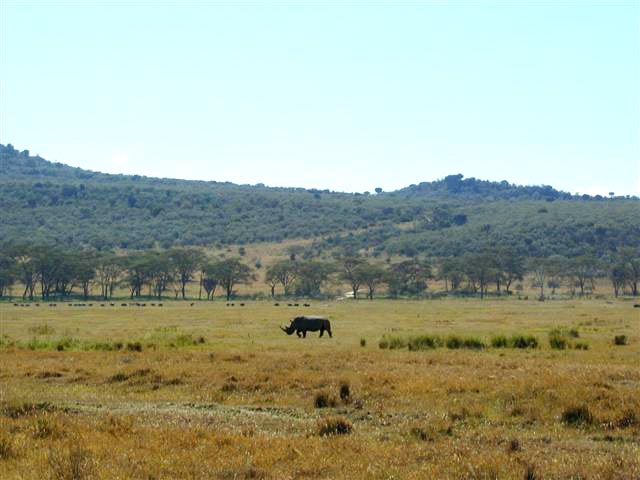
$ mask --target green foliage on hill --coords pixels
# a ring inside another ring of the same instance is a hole
[[[636,247],[640,244],[640,201],[636,198],[576,197],[548,186],[517,186],[504,182],[491,182],[451,175],[440,181],[424,183],[393,192],[375,194],[353,194],[295,188],[276,188],[215,182],[190,181],[97,173],[48,161],[16,150],[10,145],[0,145],[0,201],[2,205],[0,241],[87,247],[108,250],[114,248],[142,249],[180,245],[210,245],[241,244],[297,238],[326,238],[316,243],[315,249],[335,248],[346,251],[369,250],[410,256],[421,253],[438,256],[447,256],[498,245],[515,249],[527,256],[578,255],[587,252],[601,256],[624,245]]]

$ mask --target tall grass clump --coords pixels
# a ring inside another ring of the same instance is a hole
[[[536,337],[531,335],[513,335],[509,340],[509,344],[512,348],[516,348],[523,349],[530,348],[534,349],[538,347],[538,341]]]
[[[562,350],[566,349],[569,345],[567,340],[560,332],[556,330],[552,330],[549,334],[549,344],[552,349]]]
[[[401,337],[395,336],[383,336],[379,343],[379,347],[382,349],[402,349],[407,347],[407,341]]]
[[[483,341],[478,338],[474,337],[461,337],[456,335],[452,335],[446,338],[445,344],[447,348],[452,349],[459,349],[461,348],[478,350],[486,347]]]
[[[436,336],[430,335],[420,335],[418,336],[410,337],[407,343],[408,349],[411,351],[425,350],[434,349],[438,347],[442,346],[443,342],[441,338]]]
[[[570,426],[580,426],[592,424],[594,422],[594,418],[589,409],[586,405],[575,405],[566,408],[562,413],[561,418],[562,422]]]
[[[353,429],[351,422],[347,419],[343,417],[325,417],[318,422],[318,433],[320,436],[343,435],[351,433]]]
[[[490,343],[493,348],[507,348],[509,344],[507,337],[503,335],[498,335],[491,338]]]
[[[614,345],[621,346],[627,345],[627,339],[626,335],[616,335],[614,338]]]

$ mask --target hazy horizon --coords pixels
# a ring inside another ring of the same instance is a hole
[[[298,5],[281,2],[187,3],[180,6],[166,2],[107,5],[101,2],[4,2],[0,6],[0,142],[53,161],[96,171],[184,179],[365,192],[380,187],[388,191],[454,174],[522,185],[549,185],[570,193],[640,195],[640,7],[637,2],[549,4],[545,2],[499,4],[412,2],[393,6],[384,2]]]

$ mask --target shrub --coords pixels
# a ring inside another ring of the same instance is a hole
[[[421,335],[419,336],[411,337],[408,342],[408,349],[412,351],[417,350],[422,350],[433,349],[438,347],[442,345],[442,340],[440,337],[429,335]]]
[[[491,342],[490,341],[492,347],[495,348],[505,348],[508,346],[508,342],[507,337],[503,335],[498,335],[500,336],[496,336],[492,337]]]
[[[635,411],[629,409],[624,412],[621,417],[617,420],[616,425],[619,428],[626,428],[634,426],[640,424],[640,420],[637,415]]]
[[[2,434],[0,434],[0,460],[7,459],[11,458],[15,456],[14,444],[10,436]]]
[[[627,345],[627,339],[626,335],[616,335],[614,338],[614,345],[623,346],[623,345]]]
[[[49,449],[48,461],[51,471],[51,477],[56,480],[64,480],[68,479],[79,480],[92,477],[94,464],[88,451],[78,446],[74,446],[65,451]]]
[[[514,335],[510,338],[509,342],[512,348],[521,348],[519,349],[531,348],[535,349],[538,345],[538,341],[536,337],[531,335],[527,336],[521,335]]]
[[[360,341],[360,345],[361,347],[365,347],[366,345],[366,340],[365,338],[361,338]]]
[[[350,401],[351,397],[350,396],[350,386],[348,382],[342,382],[340,386],[339,393],[341,400],[346,403]]]
[[[112,376],[108,379],[109,383],[114,383],[127,381],[129,377],[124,373],[123,372],[119,372]]]
[[[320,392],[315,395],[314,401],[314,408],[327,408],[331,407],[332,408],[336,406],[336,400],[326,392]]]
[[[318,433],[320,436],[339,435],[343,435],[352,433],[353,427],[351,423],[348,419],[343,417],[326,417],[318,422]]]
[[[549,343],[552,349],[554,349],[563,350],[567,348],[568,344],[565,338],[560,336],[556,336],[554,335],[549,337]]]
[[[386,338],[383,338],[379,341],[378,345],[380,349],[388,349],[389,345],[389,343],[387,339]]]
[[[126,350],[137,352],[142,352],[142,346],[140,342],[134,342],[132,343],[127,343],[126,348],[128,349]]]
[[[578,342],[574,345],[574,349],[579,350],[587,350],[589,349],[589,345],[587,343],[583,342]]]
[[[463,339],[457,336],[449,336],[446,340],[445,344],[447,348],[452,349],[458,349],[462,347],[463,345]]]
[[[568,425],[573,426],[579,426],[591,424],[594,421],[593,416],[586,405],[581,405],[579,406],[572,406],[568,407],[563,411],[561,416],[562,422]]]
[[[476,350],[485,348],[486,346],[483,341],[478,338],[472,337],[470,337],[463,340],[463,347],[468,349],[472,349]]]
[[[389,337],[389,349],[401,349],[406,347],[407,343],[404,339],[400,337],[395,336],[393,337]]]
[[[574,338],[579,338],[579,331],[575,328],[573,328],[568,331],[569,336],[573,337]]]

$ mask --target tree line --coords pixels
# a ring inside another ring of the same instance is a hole
[[[417,257],[391,262],[373,262],[367,257],[355,255],[340,256],[331,261],[312,259],[298,259],[294,253],[267,266],[262,277],[272,296],[316,297],[330,295],[329,285],[348,285],[353,298],[365,297],[372,299],[384,289],[387,297],[423,297],[432,279],[444,282],[445,293],[486,297],[489,292],[508,295],[521,288],[526,278],[537,289],[541,298],[565,286],[573,296],[593,293],[598,278],[609,278],[615,297],[626,293],[637,296],[640,277],[640,256],[636,250],[623,249],[607,259],[586,255],[569,258],[557,255],[541,258],[526,258],[513,249],[497,248],[445,258],[435,262]],[[246,265],[240,257],[210,259],[200,250],[192,248],[177,248],[161,251],[130,252],[125,254],[93,251],[67,251],[58,247],[21,245],[0,248],[0,298],[10,296],[16,287],[21,290],[17,294],[24,299],[64,299],[72,296],[97,297],[106,300],[113,298],[117,288],[126,289],[131,299],[146,297],[162,299],[167,296],[187,299],[187,285],[198,284],[197,298],[211,300],[219,290],[227,300],[235,296],[237,286],[258,281],[257,266]]]

